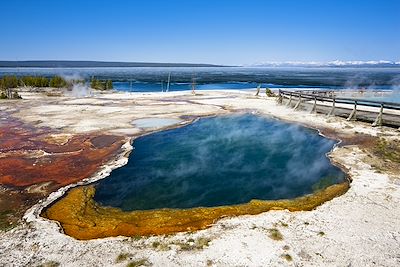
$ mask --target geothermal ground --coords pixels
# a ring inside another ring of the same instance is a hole
[[[171,266],[400,266],[400,260],[400,131],[385,127],[373,128],[367,123],[350,122],[340,118],[289,109],[276,103],[275,98],[255,97],[254,92],[226,91],[202,91],[194,96],[189,92],[149,93],[104,93],[85,98],[59,97],[50,97],[40,93],[22,93],[23,100],[1,101],[0,110],[0,205],[1,217],[0,248],[0,266],[111,266],[142,265]],[[111,237],[81,241],[64,234],[62,224],[41,217],[42,211],[65,194],[93,181],[107,177],[112,169],[126,164],[128,155],[132,149],[130,142],[135,138],[144,134],[190,123],[198,117],[233,113],[252,112],[319,129],[324,135],[342,140],[341,144],[330,153],[331,160],[346,169],[352,181],[347,192],[328,201],[310,211],[273,210],[256,215],[247,215],[228,217],[218,220],[203,230],[165,235],[121,237]],[[70,166],[73,171],[68,171],[62,166]]]

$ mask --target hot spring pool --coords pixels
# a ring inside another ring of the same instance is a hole
[[[320,136],[316,131],[296,125],[252,115],[246,114],[201,119],[187,126],[170,130],[153,133],[136,139],[133,144],[134,148],[127,165],[113,171],[109,177],[97,183],[94,199],[102,205],[117,207],[125,211],[158,209],[163,208],[177,208],[208,207],[246,203],[253,199],[268,200],[295,198],[344,181],[345,175],[339,168],[331,164],[325,154],[331,150],[336,142]]]

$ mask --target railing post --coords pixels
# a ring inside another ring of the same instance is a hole
[[[255,95],[256,96],[258,96],[260,92],[261,86],[262,85],[258,85],[257,87],[257,91]]]
[[[315,95],[314,97],[314,103],[312,109],[310,113],[318,114],[317,113],[317,99]]]
[[[291,107],[290,106],[292,99],[292,93],[290,93],[289,102],[288,100],[287,107]]]
[[[348,121],[352,120],[356,120],[357,105],[357,101],[355,101],[354,104],[354,108],[353,110],[347,119]]]
[[[278,92],[278,104],[282,104],[282,100],[281,89],[279,89]]]
[[[328,112],[328,116],[335,116],[335,106],[336,100],[334,95],[333,98],[332,107],[329,113]]]
[[[294,108],[294,110],[297,110],[299,108],[301,101],[301,94],[299,94],[299,98],[297,103],[296,104]]]
[[[374,127],[378,126],[382,126],[383,120],[383,112],[384,104],[381,104],[380,111],[378,115],[372,125]]]

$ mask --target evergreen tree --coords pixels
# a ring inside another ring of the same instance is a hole
[[[113,89],[113,84],[111,80],[107,80],[106,83],[106,88],[104,89],[109,90]]]
[[[92,78],[90,86],[92,87],[90,88],[96,89],[100,89],[98,87],[99,81],[97,79],[93,78]]]

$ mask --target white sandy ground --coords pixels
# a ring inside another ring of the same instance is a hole
[[[62,195],[67,188],[61,189],[30,209],[25,216],[26,222],[11,231],[0,233],[0,266],[34,266],[52,261],[57,262],[64,266],[124,266],[131,261],[143,259],[155,266],[353,266],[400,266],[400,177],[375,172],[365,161],[366,154],[355,146],[335,148],[330,156],[336,161],[348,168],[353,181],[348,192],[324,204],[312,211],[300,212],[272,211],[253,216],[243,216],[222,219],[208,229],[192,233],[184,233],[168,236],[157,236],[139,239],[123,237],[83,241],[78,241],[63,234],[58,224],[39,217],[41,209]],[[196,97],[187,92],[155,93],[116,93],[102,94],[89,98],[46,98],[31,94],[29,100],[1,102],[0,109],[11,111],[15,116],[38,125],[60,129],[66,133],[81,133],[95,130],[132,136],[137,136],[157,128],[145,129],[137,128],[131,121],[143,118],[168,118],[180,120],[180,123],[187,123],[191,119],[181,119],[181,115],[201,116],[215,114],[225,114],[233,111],[244,110],[285,120],[307,124],[313,127],[326,127],[350,134],[361,132],[373,135],[384,135],[390,138],[399,138],[399,130],[384,128],[373,128],[367,124],[296,111],[277,105],[275,100],[262,97],[255,98],[252,92],[228,91],[202,91]],[[121,155],[92,177],[80,184],[106,177],[111,169],[126,164],[127,158]],[[212,239],[208,246],[188,251],[182,250],[178,243],[191,244],[200,237]],[[270,238],[268,229],[277,228],[284,236],[279,242]],[[131,253],[126,261],[116,263],[116,257],[122,253]],[[281,254],[290,254],[292,262],[283,258]],[[132,147],[127,143],[123,149],[130,151]],[[160,242],[159,248],[153,248],[154,242]]]

